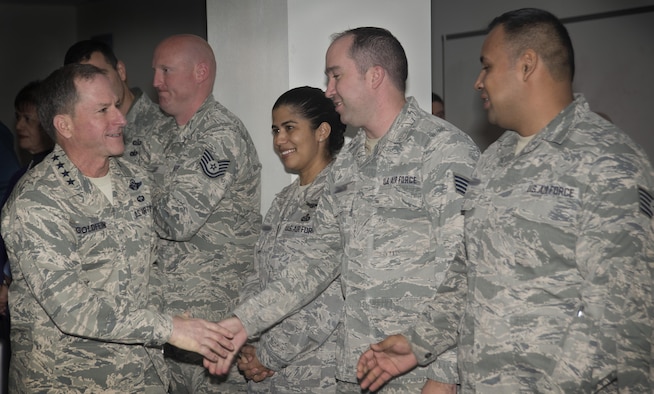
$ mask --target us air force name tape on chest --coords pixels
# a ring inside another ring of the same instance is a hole
[[[202,169],[205,174],[206,175],[211,178],[214,178],[222,176],[226,173],[229,166],[230,162],[229,160],[215,160],[212,154],[207,150],[205,150],[201,158],[200,163]]]
[[[290,219],[294,223],[290,223],[284,226],[284,231],[289,233],[310,234],[314,232],[313,224],[309,223],[312,217],[312,213],[317,206],[317,202],[306,202],[305,207],[299,211],[293,214]],[[297,223],[297,218],[299,216],[299,223]],[[305,211],[308,207],[309,212]]]
[[[545,195],[560,196],[568,198],[579,198],[579,193],[578,188],[576,188],[558,185],[534,184],[531,184],[527,190],[528,193]]]
[[[418,180],[416,176],[402,175],[396,175],[394,176],[384,177],[382,181],[383,185],[396,184],[418,184]]]
[[[652,204],[653,198],[652,194],[642,187],[639,186],[638,189],[640,205],[640,211],[651,219],[653,217],[654,211]]]

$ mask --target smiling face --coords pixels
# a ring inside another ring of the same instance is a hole
[[[327,143],[328,131],[325,122],[315,130],[308,119],[300,115],[292,106],[282,105],[272,110],[272,122],[273,146],[275,151],[279,156],[287,172],[296,173],[300,176],[301,185],[312,182],[315,177],[328,163]]]
[[[79,79],[75,81],[78,96],[78,100],[75,104],[73,114],[65,115],[59,115],[58,132],[64,137],[59,139],[65,147],[67,153],[76,163],[96,163],[90,165],[96,168],[98,163],[105,164],[109,157],[122,155],[124,148],[122,130],[127,122],[117,106],[118,100],[110,81],[105,75],[96,75],[92,80]]]
[[[489,122],[504,128],[516,130],[516,121],[520,114],[520,83],[522,75],[517,68],[517,63],[511,54],[509,45],[506,40],[503,27],[499,25],[489,33],[482,47],[480,60],[482,64],[482,68],[474,86],[476,90],[480,91],[484,109],[488,112],[488,118]]]
[[[332,43],[327,51],[325,73],[328,79],[325,95],[334,101],[336,110],[340,116],[341,122],[354,127],[366,127],[370,117],[374,112],[370,106],[371,101],[366,78],[367,72],[363,74],[360,73],[354,60],[350,56],[349,52],[353,42],[353,36],[349,35],[338,39]]]
[[[118,64],[117,69],[107,62],[104,56],[101,52],[97,51],[92,53],[89,59],[79,62],[82,64],[90,64],[95,66],[104,71],[109,79],[114,90],[119,99],[119,107],[124,116],[128,111],[131,103],[126,103],[125,101],[128,88],[126,85],[126,74],[124,66],[120,61]]]

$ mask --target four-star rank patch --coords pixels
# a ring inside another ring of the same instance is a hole
[[[211,153],[207,150],[205,150],[200,161],[201,166],[203,171],[208,177],[213,178],[219,177],[224,175],[227,171],[230,161],[228,160],[215,160]]]
[[[653,217],[654,211],[652,205],[653,197],[651,193],[645,189],[639,186],[638,189],[640,205],[640,211],[651,219]]]

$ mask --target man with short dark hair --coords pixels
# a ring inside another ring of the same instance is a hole
[[[170,343],[213,360],[222,349],[215,343],[224,334],[232,335],[215,323],[162,313],[162,291],[159,269],[155,261],[157,240],[153,221],[150,182],[146,173],[134,164],[115,158],[124,152],[122,130],[126,122],[118,107],[119,101],[105,72],[92,65],[71,64],[55,71],[41,83],[38,109],[39,119],[45,130],[56,142],[54,151],[21,178],[2,212],[2,236],[9,252],[13,279],[9,295],[12,318],[11,342],[10,393],[60,392],[122,392],[167,393],[169,378],[162,352],[163,343]]]
[[[105,71],[110,80],[119,100],[118,105],[119,109],[126,119],[127,123],[123,129],[125,148],[124,158],[149,170],[156,169],[157,158],[161,153],[167,141],[167,135],[156,132],[167,119],[158,106],[153,102],[147,94],[137,87],[128,86],[127,70],[123,61],[119,60],[110,46],[102,41],[94,40],[83,40],[76,43],[69,48],[64,59],[64,65],[76,63],[93,65]]]
[[[627,135],[592,111],[582,94],[573,94],[572,83],[575,70],[573,48],[567,30],[552,13],[529,7],[505,13],[492,22],[481,52],[482,69],[474,87],[479,91],[490,122],[508,129],[480,158],[462,206],[465,216],[465,251],[451,268],[420,330],[432,339],[421,346],[435,356],[456,343],[449,331],[459,326],[458,359],[462,392],[537,392],[558,393],[625,392],[652,393],[652,280],[651,269],[654,263],[653,211],[654,171],[645,153]],[[389,378],[411,368],[417,361],[415,341],[394,335],[366,352],[357,365],[363,388],[374,390]]]
[[[221,322],[237,334],[256,335],[304,302],[304,295],[321,291],[340,271],[345,304],[338,333],[337,368],[337,392],[360,392],[356,374],[356,364],[359,357],[370,345],[394,333],[411,332],[434,295],[463,240],[463,220],[461,206],[468,179],[480,152],[467,135],[450,124],[421,109],[413,97],[405,97],[408,68],[406,54],[398,39],[385,29],[376,27],[360,27],[336,34],[326,53],[327,97],[332,99],[343,123],[359,128],[357,135],[338,155],[328,176],[326,189],[316,209],[315,231],[305,258],[307,272],[293,272],[258,295],[247,299],[233,312],[239,318]],[[386,393],[455,392],[458,378],[455,352],[451,351],[436,360],[436,356],[421,356],[420,366],[388,383],[382,390]],[[295,277],[298,282],[289,285]],[[211,366],[210,371],[221,370]]]

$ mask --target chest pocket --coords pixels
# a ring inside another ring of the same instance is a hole
[[[515,258],[516,264],[527,266],[539,266],[543,264],[553,264],[557,261],[564,262],[569,260],[574,255],[576,242],[578,234],[578,214],[581,204],[578,192],[575,188],[573,193],[569,191],[547,191],[542,188],[535,190],[532,185],[527,188],[527,194],[517,202],[513,214],[515,221],[513,235],[518,241],[515,247]]]
[[[520,198],[516,203],[514,214],[519,222],[526,225],[532,224],[540,226],[546,226],[566,229],[577,225],[577,215],[581,206],[581,202],[578,189],[561,186],[543,185],[527,185],[523,187],[526,192],[523,198]]]
[[[401,209],[410,210],[421,210],[423,207],[422,190],[420,186],[416,184],[402,185],[395,184],[393,185],[385,185],[380,188],[379,192],[375,197],[373,201],[375,206],[380,209],[386,209],[397,210]]]
[[[315,214],[317,203],[305,203],[301,208],[297,210],[285,220],[282,223],[282,228],[283,238],[289,238],[304,237],[314,232],[314,224]]]
[[[115,280],[115,262],[119,260],[118,254],[122,251],[122,246],[118,244],[114,234],[111,228],[112,223],[96,217],[91,217],[83,222],[75,223],[71,223],[77,236],[77,251],[80,256],[86,256],[81,260],[83,275],[82,276],[91,288],[104,290],[108,281]]]

